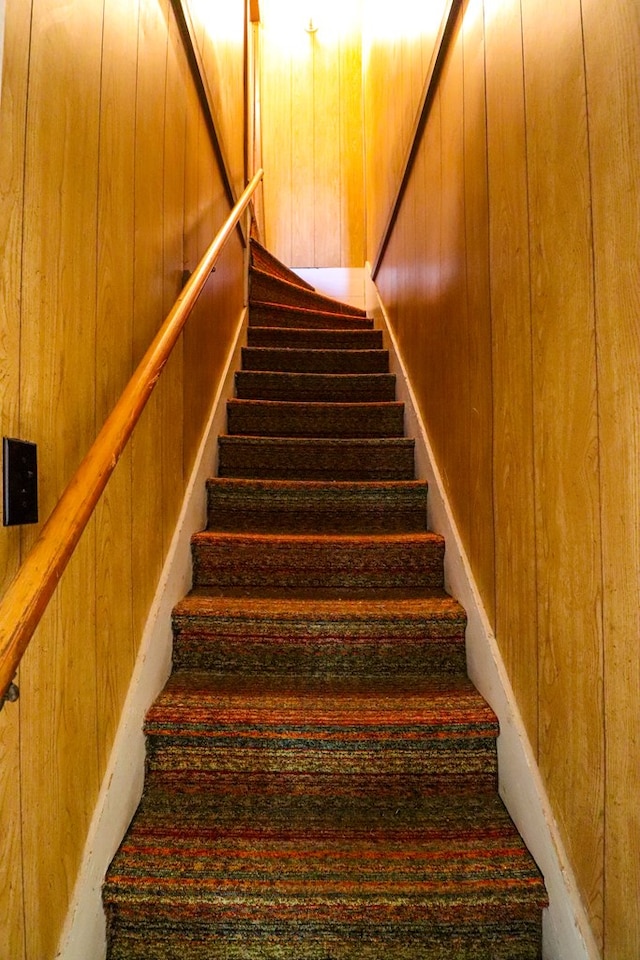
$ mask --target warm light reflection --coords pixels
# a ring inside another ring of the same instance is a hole
[[[207,35],[216,41],[224,43],[243,43],[244,31],[244,0],[224,0],[224,2],[215,3],[210,0],[188,0],[195,21],[201,23]]]
[[[363,54],[367,60],[374,45],[391,45],[403,39],[416,41],[425,37],[435,37],[441,22],[445,6],[444,0],[393,0],[392,4],[384,3],[379,0],[363,0]]]
[[[261,17],[264,28],[269,35],[269,43],[287,56],[296,58],[306,56],[312,44],[317,43],[326,46],[331,45],[344,36],[360,30],[361,19],[360,13],[363,0],[261,0]],[[308,30],[310,21],[316,29],[313,33]]]

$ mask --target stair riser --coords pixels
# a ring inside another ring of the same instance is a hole
[[[355,588],[426,587],[439,588],[443,586],[444,543],[440,538],[430,536],[405,542],[326,542],[311,539],[302,541],[228,537],[204,533],[193,538],[193,578],[196,586],[350,587]]]
[[[332,350],[380,350],[383,344],[382,331],[374,330],[351,331],[347,330],[324,330],[253,327],[249,326],[247,332],[247,340],[249,347],[261,347],[281,349]]]
[[[242,351],[242,370],[263,371],[274,371],[308,373],[332,373],[336,374],[357,373],[388,373],[389,367],[388,350],[336,350],[330,351],[320,350],[251,348],[245,347]]]
[[[262,940],[251,936],[250,924],[233,932],[226,923],[216,927],[210,921],[182,926],[172,935],[167,935],[165,923],[159,923],[160,932],[153,936],[156,919],[152,913],[144,917],[145,935],[137,935],[135,931],[141,918],[115,912],[110,924],[111,933],[116,942],[109,960],[147,960],[151,957],[167,960],[540,960],[541,922],[539,918],[524,920],[516,926],[512,920],[497,925],[494,934],[489,937],[485,924],[482,930],[470,930],[466,937],[459,921],[454,935],[445,928],[439,933],[432,922],[422,927],[397,925],[399,939],[394,941],[386,927],[378,933],[370,922],[354,928],[349,939],[344,931],[337,932],[335,926],[313,925],[305,936],[298,922],[292,922],[290,931],[282,925],[264,931]],[[186,941],[190,947],[185,954]]]
[[[365,317],[359,317],[342,314],[326,313],[319,311],[282,307],[284,306],[250,303],[249,324],[250,328],[261,327],[290,329],[323,330],[327,329],[353,331],[371,331],[373,327],[373,321]]]
[[[248,676],[255,675],[361,678],[385,678],[392,675],[399,676],[458,674],[465,671],[465,644],[463,635],[425,638],[420,640],[397,637],[355,637],[349,634],[329,636],[325,639],[284,632],[275,636],[235,635],[225,634],[224,628],[194,629],[183,628],[175,632],[173,660],[175,669],[207,670],[223,675]]]
[[[208,483],[208,528],[212,530],[247,531],[270,533],[276,532],[393,533],[426,531],[427,486],[395,487],[373,486],[373,489],[314,484],[283,484],[265,485],[214,481]]]
[[[376,441],[351,442],[346,440],[340,445],[330,441],[289,441],[276,439],[259,442],[231,437],[221,437],[219,443],[219,476],[225,477],[271,479],[358,481],[377,480],[412,480],[414,476],[414,443],[403,439],[381,442],[376,446]]]
[[[364,315],[364,312],[319,293],[301,288],[298,284],[293,284],[257,270],[253,270],[250,277],[250,300],[257,303],[274,303],[313,310],[320,310],[338,315]]]
[[[432,792],[440,782],[446,790],[448,779],[457,782],[457,790],[462,791],[465,782],[470,789],[479,778],[490,779],[495,783],[497,772],[495,740],[491,738],[447,749],[440,740],[412,739],[413,749],[408,750],[405,735],[401,733],[395,743],[387,738],[355,742],[351,747],[333,748],[324,736],[317,741],[299,741],[299,737],[308,737],[307,731],[291,731],[292,745],[275,747],[271,738],[261,739],[258,731],[247,731],[248,742],[241,739],[235,727],[226,737],[147,735],[147,766],[150,771],[179,771],[236,772],[240,774],[267,773],[306,773],[320,776],[342,774],[352,776],[420,776]]]
[[[370,403],[395,401],[396,376],[389,374],[351,375],[298,374],[244,371],[236,374],[235,380],[236,398],[241,399],[268,400],[294,402]]]
[[[227,404],[227,431],[233,435],[286,437],[345,437],[350,438],[377,437],[402,437],[404,432],[404,407],[400,404],[363,404],[359,406],[343,404],[288,402],[271,401],[264,403],[238,400]]]

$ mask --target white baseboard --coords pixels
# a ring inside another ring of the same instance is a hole
[[[146,712],[162,689],[170,673],[172,650],[171,612],[174,606],[190,590],[192,575],[190,541],[192,534],[206,526],[206,479],[217,472],[217,437],[226,430],[226,400],[233,395],[234,374],[240,365],[239,359],[248,316],[245,309],[238,324],[234,341],[227,357],[225,376],[220,383],[186,491],[182,508],[146,624],[129,690],[89,832],[81,866],[56,956],[62,960],[103,960],[106,954],[106,928],[101,896],[102,886],[106,872],[142,795],[145,758],[143,723]]]
[[[469,676],[498,716],[500,727],[498,742],[499,786],[501,796],[520,833],[543,873],[550,903],[543,916],[543,957],[547,960],[600,960],[601,955],[592,932],[526,732],[504,664],[475,582],[419,410],[382,301],[367,269],[367,309],[383,330],[390,355],[391,370],[397,376],[397,398],[405,403],[406,434],[415,438],[416,476],[429,482],[428,511],[429,528],[445,537],[445,586],[466,610],[468,621],[466,636],[467,663]]]

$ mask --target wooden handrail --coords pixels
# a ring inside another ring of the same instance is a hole
[[[448,0],[444,10],[422,93],[398,187],[387,221],[371,271],[372,277],[375,280],[381,266],[400,208],[420,146],[422,136],[433,102],[443,64],[451,42],[459,13],[465,0]]]
[[[38,539],[0,602],[0,705],[8,691],[21,659],[106,485],[123,451],[198,298],[226,242],[234,230],[263,176],[263,171],[259,170],[248,185],[198,266],[184,288],[74,476],[66,488],[42,530]]]

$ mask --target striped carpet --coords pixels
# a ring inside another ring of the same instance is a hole
[[[536,960],[541,957],[541,915],[547,901],[542,879],[497,794],[496,717],[465,675],[465,612],[443,590],[443,540],[426,529],[426,485],[414,477],[413,442],[403,436],[403,417],[380,334],[364,314],[317,294],[253,241],[248,341],[228,411],[228,433],[219,440],[219,475],[208,482],[208,528],[192,537],[194,587],[173,612],[174,662],[171,678],[146,717],[147,769],[142,800],[103,885],[110,960]]]

